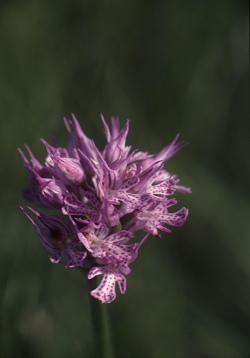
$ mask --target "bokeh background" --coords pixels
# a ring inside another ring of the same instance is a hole
[[[94,138],[101,150],[105,142],[100,117],[102,112],[108,122],[111,115],[119,115],[122,125],[128,117],[132,124],[127,144],[155,154],[178,134],[190,143],[165,165],[167,169],[181,178],[181,184],[192,187],[193,195],[176,195],[180,206],[190,207],[190,215],[184,227],[176,229],[170,234],[163,234],[161,239],[151,237],[141,249],[138,259],[132,264],[126,294],[120,296],[109,307],[116,357],[121,358],[241,358],[250,357],[250,228],[249,182],[250,172],[248,86],[248,1],[231,0],[189,1],[130,0],[116,1],[25,0],[21,1],[5,0],[0,4],[0,123],[1,199],[0,228],[1,232],[0,269],[1,316],[0,355],[4,358],[20,357],[31,358],[92,358],[92,339],[90,309],[86,283],[83,276],[76,270],[65,270],[62,266],[50,264],[46,253],[38,242],[34,229],[17,205],[26,205],[21,196],[22,188],[27,187],[27,177],[17,149],[27,143],[39,159],[43,160],[45,153],[40,137],[50,141],[53,132],[61,146],[66,146],[68,138],[62,119],[74,112],[88,137]]]

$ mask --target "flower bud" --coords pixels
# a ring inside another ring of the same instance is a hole
[[[72,184],[76,186],[80,186],[81,183],[86,180],[86,176],[82,167],[79,161],[79,160],[73,158],[61,157],[58,154],[56,150],[51,156],[54,162],[54,167],[58,176],[59,176],[62,181],[66,184]]]

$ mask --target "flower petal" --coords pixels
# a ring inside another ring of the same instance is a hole
[[[104,275],[102,280],[100,284],[96,289],[91,291],[91,295],[96,298],[100,300],[103,304],[106,304],[111,302],[116,298],[115,283],[118,282],[119,287],[122,294],[124,294],[126,290],[126,278],[120,273],[112,267],[108,266],[103,266],[105,267],[93,267],[90,271],[88,275],[88,279],[90,279],[96,276],[97,275],[103,274]]]

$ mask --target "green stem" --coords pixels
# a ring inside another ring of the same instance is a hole
[[[90,296],[91,309],[93,329],[94,333],[94,342],[96,353],[96,358],[114,358],[112,345],[111,340],[111,336],[109,320],[108,311],[108,306],[102,303],[94,297]],[[94,277],[92,280],[88,280],[89,286],[90,291],[94,289],[99,285],[98,278]]]

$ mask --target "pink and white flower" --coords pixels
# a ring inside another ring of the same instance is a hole
[[[101,284],[90,293],[103,303],[110,303],[116,298],[115,286],[117,281],[121,293],[126,293],[126,277],[131,271],[129,265],[136,259],[140,247],[150,234],[160,237],[160,231],[171,232],[169,226],[182,226],[186,220],[189,211],[184,207],[174,212],[170,208],[177,204],[177,200],[172,197],[176,191],[183,193],[191,193],[191,189],[179,185],[179,178],[163,169],[164,163],[180,149],[186,145],[184,141],[177,143],[178,136],[157,154],[153,155],[135,150],[131,152],[131,146],[127,146],[126,141],[129,130],[129,120],[120,131],[118,118],[111,118],[111,128],[109,128],[103,116],[101,116],[107,143],[102,152],[97,148],[94,142],[84,134],[76,118],[72,115],[73,120],[63,119],[70,136],[70,140],[67,148],[54,147],[42,140],[48,152],[43,165],[36,159],[30,149],[26,145],[30,160],[19,150],[30,180],[30,186],[24,192],[24,198],[43,208],[60,210],[60,215],[54,215],[46,216],[29,207],[35,216],[34,220],[22,207],[25,214],[31,221],[37,232],[39,240],[48,253],[52,263],[59,263],[65,256],[67,268],[79,267],[87,271],[89,280],[98,275],[103,275]],[[131,241],[138,230],[146,231],[146,236],[139,242]]]

